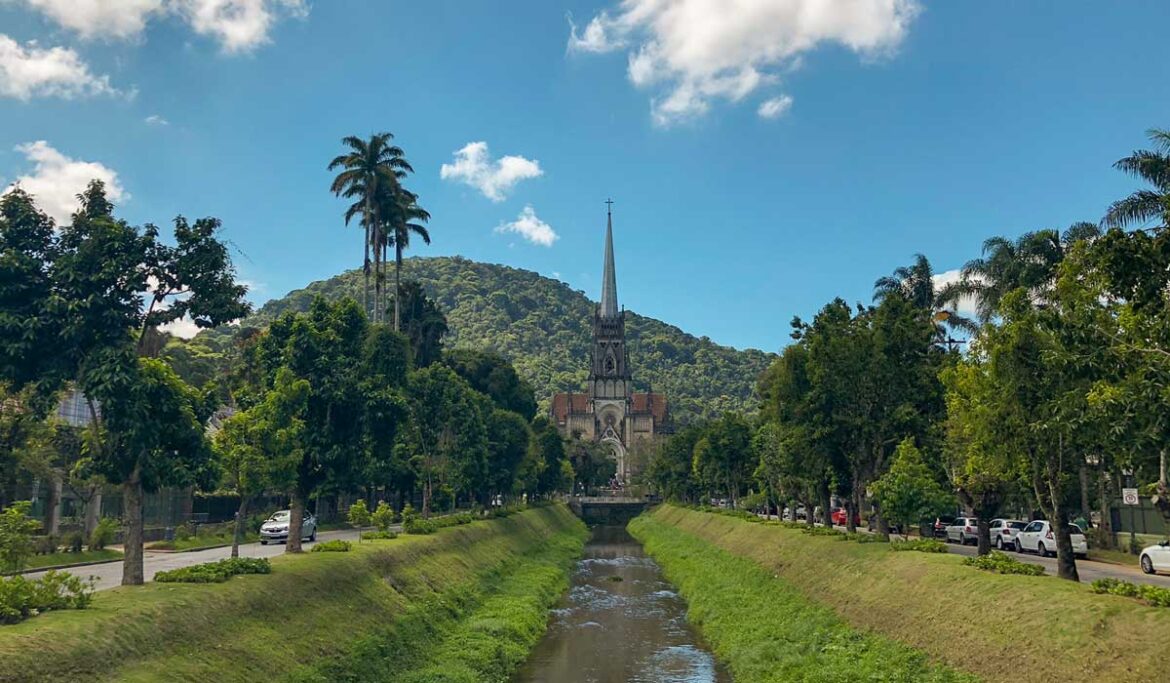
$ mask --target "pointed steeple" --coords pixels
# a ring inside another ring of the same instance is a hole
[[[602,289],[599,310],[599,315],[603,318],[617,318],[619,313],[617,298],[616,276],[614,262],[612,228],[612,201],[607,200],[607,227],[606,234]]]

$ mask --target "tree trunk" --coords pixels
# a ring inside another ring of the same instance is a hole
[[[1091,520],[1091,511],[1092,509],[1090,501],[1089,484],[1089,472],[1087,464],[1083,463],[1079,467],[1080,501],[1081,505],[1080,512],[1083,517],[1086,521]]]
[[[854,517],[858,512],[858,506],[857,502],[858,498],[856,488],[845,502],[846,520],[845,526],[848,534],[856,533],[856,526]],[[832,526],[831,509],[826,522],[826,526]]]
[[[990,529],[990,520],[986,519],[984,514],[980,514],[977,518],[977,554],[981,556],[989,554],[991,550]]]
[[[874,506],[877,522],[876,528],[877,530],[877,534],[885,541],[889,541],[891,532],[889,520],[887,518],[886,514],[882,512],[879,504]],[[904,535],[909,533],[903,529]]]
[[[140,473],[137,466],[123,485],[124,513],[126,532],[124,543],[124,553],[122,585],[142,585],[144,581],[143,554],[143,500],[144,494],[140,478]]]
[[[1050,520],[1050,526],[1054,531],[1056,544],[1058,577],[1079,582],[1079,575],[1077,569],[1063,503],[1058,487],[1049,482],[1049,487],[1053,514]]]
[[[47,535],[57,536],[60,530],[60,507],[63,483],[54,471],[48,476],[47,485],[48,494],[46,498],[44,527]]]
[[[813,512],[815,504],[815,496],[806,496],[806,498],[801,501],[806,510],[806,518],[805,523],[810,527],[816,526]],[[794,514],[794,521],[799,521],[795,519],[795,511]]]
[[[91,493],[85,507],[85,520],[84,527],[87,540],[95,529],[101,517],[102,494],[100,486],[92,486]]]
[[[1117,545],[1113,531],[1108,494],[1108,488],[1109,475],[1105,472],[1098,472],[1098,503],[1100,507],[1100,524],[1098,528],[1097,541],[1103,549],[1116,549]]]
[[[400,332],[400,312],[401,288],[400,274],[402,262],[402,250],[400,241],[396,238],[396,259],[395,282],[394,328],[396,332]]]
[[[298,553],[302,552],[301,536],[305,507],[305,500],[299,492],[295,492],[291,497],[290,506],[290,515],[287,539],[285,553]]]
[[[422,508],[421,513],[424,519],[429,519],[431,495],[431,477],[428,472],[425,483],[424,482]]]
[[[243,530],[247,522],[247,513],[249,501],[249,496],[241,495],[240,500],[240,504],[236,514],[231,551],[231,557],[236,559],[239,555],[239,547],[243,534]]]
[[[824,483],[821,487],[820,496],[820,505],[822,512],[822,523],[827,527],[831,527],[831,520],[828,518],[831,510],[831,496],[828,484]],[[809,510],[810,517],[814,517],[814,510]]]

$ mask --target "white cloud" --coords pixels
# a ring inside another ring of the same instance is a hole
[[[17,145],[16,150],[24,155],[34,166],[32,173],[17,178],[16,183],[33,197],[40,208],[59,223],[69,223],[72,214],[78,207],[77,195],[83,191],[91,180],[98,179],[105,183],[107,196],[115,204],[127,200],[131,197],[121,185],[116,172],[101,163],[76,160],[64,155],[43,140]]]
[[[285,16],[303,18],[309,11],[305,0],[6,0],[21,4],[40,12],[54,22],[86,39],[134,39],[140,37],[149,22],[157,18],[178,17],[197,33],[216,39],[226,53],[246,52],[271,41],[269,34],[276,21]]]
[[[936,291],[940,291],[946,285],[958,282],[962,280],[961,269],[954,269],[935,274],[932,279]],[[958,301],[954,312],[965,317],[975,317],[977,314],[977,301],[975,297],[970,295],[961,297]]]
[[[793,103],[793,98],[788,95],[782,95],[768,99],[761,103],[757,111],[759,116],[766,119],[774,119],[778,118],[787,112],[791,107]]]
[[[440,178],[462,182],[479,190],[488,198],[496,202],[503,201],[510,190],[521,180],[539,177],[544,174],[538,161],[525,158],[521,156],[505,156],[492,162],[486,141],[470,142],[455,153],[455,163],[441,165]]]
[[[166,324],[159,326],[159,330],[183,339],[190,339],[200,332],[203,328],[198,327],[194,321],[188,315]]]
[[[537,217],[532,206],[527,204],[514,222],[503,223],[495,228],[495,232],[500,234],[509,233],[518,234],[528,241],[542,246],[551,247],[559,237],[551,226]]]
[[[10,97],[25,101],[35,97],[47,97],[52,96],[70,99],[77,97],[119,93],[110,84],[108,75],[98,76],[92,73],[86,63],[73,50],[63,47],[41,48],[33,41],[23,46],[6,35],[0,34],[0,97]]]
[[[126,39],[136,37],[143,31],[149,17],[161,13],[164,8],[163,0],[16,0],[40,12],[62,27],[74,31],[83,38],[109,38]]]
[[[144,118],[144,122],[149,125],[156,126],[168,126],[170,121],[159,115],[153,114]]]
[[[839,43],[868,59],[892,53],[902,41],[920,8],[917,0],[738,0],[731,9],[725,0],[623,0],[614,13],[602,11],[579,33],[572,21],[567,49],[571,52],[603,53],[630,47],[627,76],[636,87],[655,88],[651,108],[654,121],[663,126],[705,113],[713,99],[739,100],[763,85],[775,82],[780,74],[798,65],[803,55],[825,43]]]
[[[232,53],[245,52],[270,42],[269,30],[282,13],[302,18],[307,15],[308,7],[303,0],[172,0],[175,7],[197,33],[211,36],[218,40],[225,52]]]

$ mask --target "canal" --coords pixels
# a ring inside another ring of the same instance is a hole
[[[643,552],[641,545],[621,527],[596,527],[572,575],[570,590],[551,613],[548,631],[515,678],[515,683],[725,683],[733,680],[705,646],[696,630],[686,622],[686,604],[664,577],[659,566]]]

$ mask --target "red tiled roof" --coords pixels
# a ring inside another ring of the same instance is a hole
[[[570,412],[574,414],[582,414],[587,412],[588,404],[588,396],[583,393],[558,393],[553,395],[551,405],[551,410],[557,422],[561,423],[565,422]],[[571,412],[570,409],[570,399],[571,401]]]
[[[661,393],[633,393],[631,396],[631,412],[636,414],[650,412],[653,416],[656,424],[663,424],[666,418],[667,406],[666,396]]]

